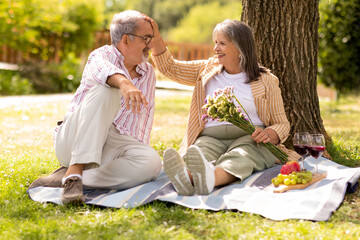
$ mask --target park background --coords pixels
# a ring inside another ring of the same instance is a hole
[[[51,133],[55,122],[63,117],[71,97],[80,82],[83,67],[90,51],[108,42],[108,27],[114,13],[127,9],[135,9],[147,14],[155,19],[173,54],[182,59],[196,59],[212,55],[212,30],[217,23],[227,18],[239,19],[242,12],[242,0],[131,0],[86,0],[5,0],[0,2],[0,172],[0,239],[57,239],[61,238],[78,239],[156,239],[258,239],[260,233],[263,239],[282,239],[288,237],[299,239],[358,239],[360,235],[360,191],[345,196],[344,202],[327,223],[316,223],[300,220],[289,220],[278,223],[253,214],[224,211],[217,212],[192,210],[160,202],[130,210],[126,209],[103,209],[89,206],[67,207],[36,203],[27,198],[26,189],[33,180],[56,169],[57,163],[52,146]],[[359,72],[360,50],[359,2],[355,1],[319,0],[320,20],[319,24],[318,87],[326,86],[327,96],[319,92],[322,121],[333,142],[333,147],[330,151],[334,161],[347,166],[356,167],[360,165],[360,123],[360,101],[358,96],[360,84]],[[191,95],[190,91],[157,90],[157,104],[151,144],[161,155],[166,147],[178,148],[184,134]],[[157,74],[158,80],[168,82],[161,74]]]
[[[135,9],[147,14],[156,20],[158,24],[163,37],[167,40],[170,49],[176,57],[187,60],[192,59],[206,58],[212,55],[212,30],[216,24],[227,18],[234,19],[240,19],[242,8],[241,0],[186,0],[182,1],[164,0],[61,0],[50,0],[46,1],[36,0],[5,0],[0,2],[0,60],[2,68],[0,76],[0,95],[17,95],[21,94],[73,92],[79,84],[83,67],[90,51],[109,42],[108,28],[114,13],[127,9]],[[358,2],[353,0],[344,1],[330,0],[321,0],[319,8],[320,15],[319,38],[319,61],[318,67],[319,85],[329,87],[332,91],[331,97],[339,96],[350,93],[357,93],[360,87],[359,72],[359,42],[360,36]],[[6,63],[17,65],[4,65]],[[18,71],[5,71],[8,69]]]

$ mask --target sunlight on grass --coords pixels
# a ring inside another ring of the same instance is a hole
[[[174,95],[163,95],[156,98],[156,102],[155,115],[153,127],[151,137],[151,145],[158,151],[161,156],[166,147],[172,147],[178,149],[185,132],[191,97],[190,93],[184,94],[174,97]]]
[[[360,166],[360,99],[354,98],[349,98],[345,99],[340,99],[339,102],[323,102],[320,104],[322,117],[325,128],[332,138],[336,152],[332,152],[332,155],[335,161],[348,166]]]
[[[352,194],[346,194],[344,201],[328,222],[313,222],[301,220],[290,220],[278,222],[266,219],[258,215],[234,211],[221,211],[217,212],[191,209],[169,203],[157,201],[134,209],[109,209],[90,206],[72,206],[68,207],[36,202],[29,199],[26,191],[31,182],[40,176],[49,173],[58,167],[53,147],[52,133],[57,121],[62,119],[70,101],[70,97],[57,100],[26,102],[13,101],[8,108],[0,103],[0,239],[260,239],[360,239],[360,194],[359,190]],[[360,127],[360,99],[345,99],[338,102],[321,103],[322,117],[326,128],[334,141],[337,160],[359,165]],[[172,91],[156,95],[156,111],[151,140],[151,144],[161,155],[166,147],[178,148],[185,131],[191,94]]]

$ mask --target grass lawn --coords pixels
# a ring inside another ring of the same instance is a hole
[[[56,122],[62,118],[68,106],[70,95],[46,96],[11,98],[0,98],[0,239],[261,239],[360,239],[360,193],[359,188],[354,194],[346,194],[344,201],[328,222],[315,222],[300,220],[274,221],[266,219],[258,215],[234,211],[218,211],[193,210],[180,206],[162,202],[155,202],[133,209],[107,209],[90,206],[75,206],[67,207],[51,204],[43,204],[30,200],[25,192],[30,183],[40,176],[49,173],[58,167],[52,144],[52,131]],[[325,127],[334,140],[334,146],[331,151],[335,161],[348,166],[360,166],[360,98],[349,98],[337,102],[320,102]],[[157,105],[151,141],[151,145],[161,154],[166,147],[178,148],[184,133],[191,95],[180,92],[162,92],[156,96]]]

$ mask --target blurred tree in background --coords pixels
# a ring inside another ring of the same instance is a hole
[[[0,30],[2,37],[0,39],[0,44],[10,46],[15,49],[21,50],[26,53],[39,55],[42,60],[48,60],[51,54],[55,52],[55,48],[59,47],[61,58],[70,52],[77,54],[92,47],[93,43],[93,34],[95,30],[100,28],[103,21],[103,12],[104,6],[98,0],[45,0],[5,0],[0,2]]]
[[[127,9],[127,1],[125,0],[103,0],[104,2],[105,9],[104,10],[104,20],[102,25],[102,29],[109,29],[109,26],[115,13],[118,13]]]
[[[242,10],[242,6],[240,1],[236,0],[237,1],[226,1],[226,3],[222,3],[219,1],[214,1],[201,5],[197,5],[192,8],[186,16],[179,21],[175,28],[171,29],[168,35],[168,41],[180,42],[203,43],[212,43],[212,33],[215,26],[219,23],[226,19],[236,19],[240,20]]]
[[[359,92],[360,88],[360,0],[348,0],[344,1],[338,0],[324,0],[320,2],[320,16],[319,39],[319,79],[327,86],[334,87],[338,92],[340,94]]]
[[[213,2],[217,0],[132,0],[127,2],[127,9],[135,9],[146,14],[154,19],[158,24],[160,30],[165,38],[168,31],[176,25],[179,20],[186,16],[190,9],[196,5],[200,5],[206,3]]]
[[[73,91],[79,84],[81,73],[80,67],[81,59],[81,54],[88,51],[93,45],[94,35],[94,31],[100,28],[103,21],[104,4],[96,0],[4,0],[0,2],[0,32],[2,37],[0,39],[0,46],[4,45],[23,52],[28,61],[21,65],[19,73],[23,79],[27,79],[31,88],[40,93]],[[0,92],[10,94],[3,89],[12,89],[19,85],[19,77],[16,75],[10,78],[4,78],[9,74],[2,74],[0,88]],[[49,59],[58,59],[60,63],[48,62]],[[28,88],[26,87],[25,93],[29,92]]]

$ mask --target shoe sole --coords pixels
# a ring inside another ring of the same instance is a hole
[[[182,164],[180,157],[177,152],[173,149],[167,149],[164,153],[164,170],[166,174],[167,175],[177,191],[179,195],[185,196],[189,196],[194,194],[194,188],[190,181],[187,178],[184,172],[178,170],[184,168],[184,164]],[[178,178],[175,177],[178,176]]]
[[[187,159],[186,163],[191,173],[193,180],[195,191],[197,194],[202,195],[207,195],[211,192],[207,189],[206,182],[206,167],[204,161],[201,159],[206,159],[202,152],[200,150],[197,146],[190,146],[187,152]]]
[[[82,196],[78,196],[65,199],[62,199],[62,204],[64,205],[75,204],[73,205],[82,204],[85,202],[85,198],[82,194]]]

